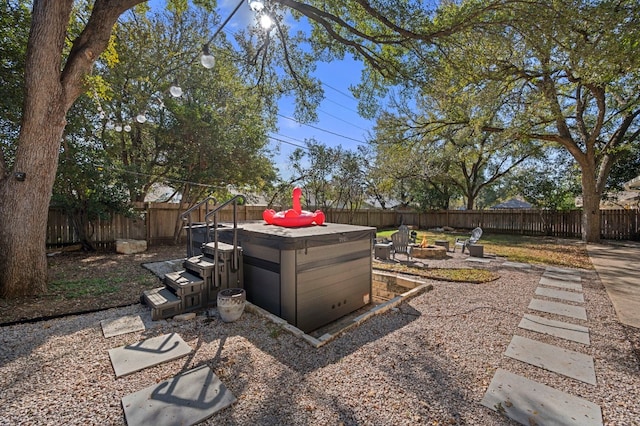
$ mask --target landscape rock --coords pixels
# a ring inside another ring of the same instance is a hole
[[[195,312],[191,312],[189,313],[185,313],[174,316],[173,319],[177,321],[187,321],[192,320],[197,317]]]
[[[116,253],[123,254],[133,254],[145,252],[147,249],[147,242],[144,240],[122,239],[117,239],[116,242]]]

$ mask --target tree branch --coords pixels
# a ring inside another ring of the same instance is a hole
[[[122,13],[136,5],[142,3],[147,0],[96,0],[89,21],[81,34],[74,42],[61,75],[61,81],[65,94],[65,108],[69,109],[77,98],[84,90],[84,76],[89,74],[93,65],[102,52],[106,49],[114,25]]]

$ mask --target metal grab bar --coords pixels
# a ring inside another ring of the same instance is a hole
[[[205,219],[206,233],[205,240],[207,240],[209,235],[209,226],[206,219],[209,214],[209,202],[213,201],[214,206],[217,202],[213,196],[209,196],[196,204],[184,212],[179,216],[183,222],[188,221],[187,244],[187,256],[192,258],[193,254],[192,242],[193,222],[191,219],[191,213],[196,210],[198,210],[204,204],[206,204],[205,215]]]
[[[245,202],[246,198],[242,195],[237,195],[216,207],[205,215],[205,222],[208,228],[209,224],[209,220],[210,216],[213,216],[214,235],[214,257],[216,262],[218,262],[218,217],[217,215],[218,211],[230,204],[233,203],[233,236],[232,269],[236,272],[240,267],[239,262],[239,258],[237,254],[238,241],[237,240],[237,207],[238,201]],[[214,275],[214,286],[218,286],[217,280],[218,273]]]

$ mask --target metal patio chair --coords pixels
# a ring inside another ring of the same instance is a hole
[[[467,239],[461,238],[456,238],[453,250],[455,252],[456,247],[460,246],[462,249],[462,253],[464,253],[466,247],[473,244],[476,244],[481,237],[483,232],[481,228],[477,227],[471,232],[471,236]]]

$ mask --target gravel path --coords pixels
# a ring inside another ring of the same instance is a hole
[[[99,321],[131,314],[149,315],[148,309],[140,305],[42,322],[0,328],[0,425],[62,425],[124,425],[125,421],[120,401],[122,397],[206,362],[238,399],[237,403],[211,417],[205,425],[509,425],[515,423],[478,404],[498,367],[591,401],[601,407],[606,425],[640,425],[640,365],[629,340],[633,337],[619,323],[603,287],[593,271],[581,271],[588,321],[580,323],[590,328],[590,347],[517,328],[533,296],[543,269],[520,270],[500,267],[501,261],[494,260],[485,267],[500,271],[501,279],[485,284],[461,284],[433,281],[434,289],[402,304],[400,308],[375,317],[317,350],[256,315],[246,312],[238,322],[227,324],[214,317],[199,316],[191,322],[159,321],[145,331],[104,339]],[[503,356],[514,333],[594,356],[598,385],[592,386]],[[169,332],[178,332],[195,351],[191,356],[116,379],[107,353],[109,349]],[[469,265],[453,258],[446,266]]]

